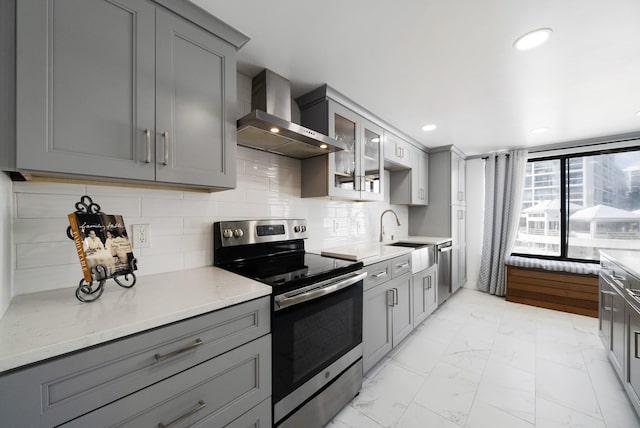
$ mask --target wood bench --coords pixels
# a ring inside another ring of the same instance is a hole
[[[598,301],[599,297],[598,276],[592,272],[584,274],[549,270],[537,268],[516,266],[507,264],[506,269],[506,300],[529,305],[594,317],[598,318]]]

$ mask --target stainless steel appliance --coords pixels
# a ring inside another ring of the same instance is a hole
[[[436,262],[438,266],[438,305],[440,305],[452,294],[451,283],[452,270],[451,263],[452,242],[448,241],[436,246]]]
[[[274,427],[322,427],[359,392],[362,384],[362,313],[363,283],[366,273],[361,271],[362,263],[331,258],[305,252],[303,239],[307,238],[307,228],[305,220],[281,220],[233,221],[214,223],[214,265],[272,286],[272,351],[273,417]]]
[[[303,159],[346,149],[345,144],[313,130],[291,122],[291,94],[289,81],[273,72],[265,69],[252,79],[252,112],[237,121],[237,144],[294,158]]]

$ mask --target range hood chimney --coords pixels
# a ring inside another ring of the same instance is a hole
[[[291,122],[291,106],[290,81],[266,69],[252,79],[252,99],[251,106],[252,112],[237,121],[237,144],[298,159],[304,159],[345,149],[344,144],[315,131]]]

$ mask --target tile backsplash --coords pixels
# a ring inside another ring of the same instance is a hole
[[[406,207],[392,206],[387,202],[357,202],[300,198],[300,161],[239,146],[237,160],[237,189],[211,193],[80,184],[13,182],[14,211],[13,216],[13,295],[76,286],[81,278],[81,271],[73,243],[66,236],[67,214],[75,210],[74,205],[86,193],[107,213],[123,215],[129,234],[133,224],[150,224],[150,248],[134,249],[134,254],[138,258],[139,276],[212,265],[212,222],[222,220],[268,218],[307,218],[310,238],[306,241],[306,248],[310,250],[374,240],[378,238],[380,214],[391,206],[398,213],[403,226],[397,227],[392,216],[385,216],[385,229],[398,236],[407,235],[408,211]]]

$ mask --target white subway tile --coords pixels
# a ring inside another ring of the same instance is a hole
[[[75,203],[79,201],[82,195],[53,194],[44,194],[16,193],[16,206],[17,218],[67,218],[67,215],[75,211]]]
[[[172,190],[132,187],[104,185],[87,185],[87,194],[91,196],[94,200],[100,199],[101,196],[112,196],[147,197],[157,199],[183,199],[183,193],[191,193],[176,190]]]
[[[60,183],[52,182],[30,182],[28,181],[22,182],[17,181],[13,183],[13,189],[14,193],[37,193],[48,194],[52,193],[57,194],[79,195],[81,196],[87,194],[87,186],[83,184]]]
[[[55,266],[71,264],[78,261],[78,256],[74,245],[74,241],[67,240],[62,242],[44,243],[29,243],[16,245],[16,269],[22,269],[38,267]]]
[[[15,244],[30,243],[45,243],[55,241],[59,241],[67,239],[66,231],[69,224],[66,216],[47,219],[22,219],[18,218],[13,220],[13,239]]]
[[[155,236],[180,235],[183,233],[183,221],[181,217],[126,217],[124,219],[125,223],[130,230],[133,224],[149,224],[152,243]]]
[[[124,216],[125,218],[129,216],[140,216],[140,198],[135,196],[117,195],[103,195],[99,197],[92,198],[94,202],[100,205],[102,212],[109,214],[116,214]]]
[[[184,263],[185,269],[191,268],[195,268],[213,265],[213,251],[210,247],[210,249],[191,251],[185,252],[184,257]]]
[[[14,295],[18,295],[70,287],[69,294],[70,301],[75,301],[74,289],[78,286],[79,282],[83,277],[81,268],[79,262],[70,265],[54,266],[15,270],[14,275]]]
[[[159,254],[139,257],[138,270],[137,274],[142,276],[175,271],[184,269],[183,257],[183,253],[174,253],[172,254]],[[176,284],[176,288],[180,286],[180,284]]]
[[[182,200],[175,200],[169,201],[162,199],[142,198],[141,203],[141,212],[140,216],[145,217],[181,217],[185,215],[185,208]]]
[[[213,222],[218,221],[216,216],[212,217],[206,216],[201,217],[196,216],[192,217],[185,217],[183,221],[183,227],[185,235],[196,234],[212,234],[213,226]]]

